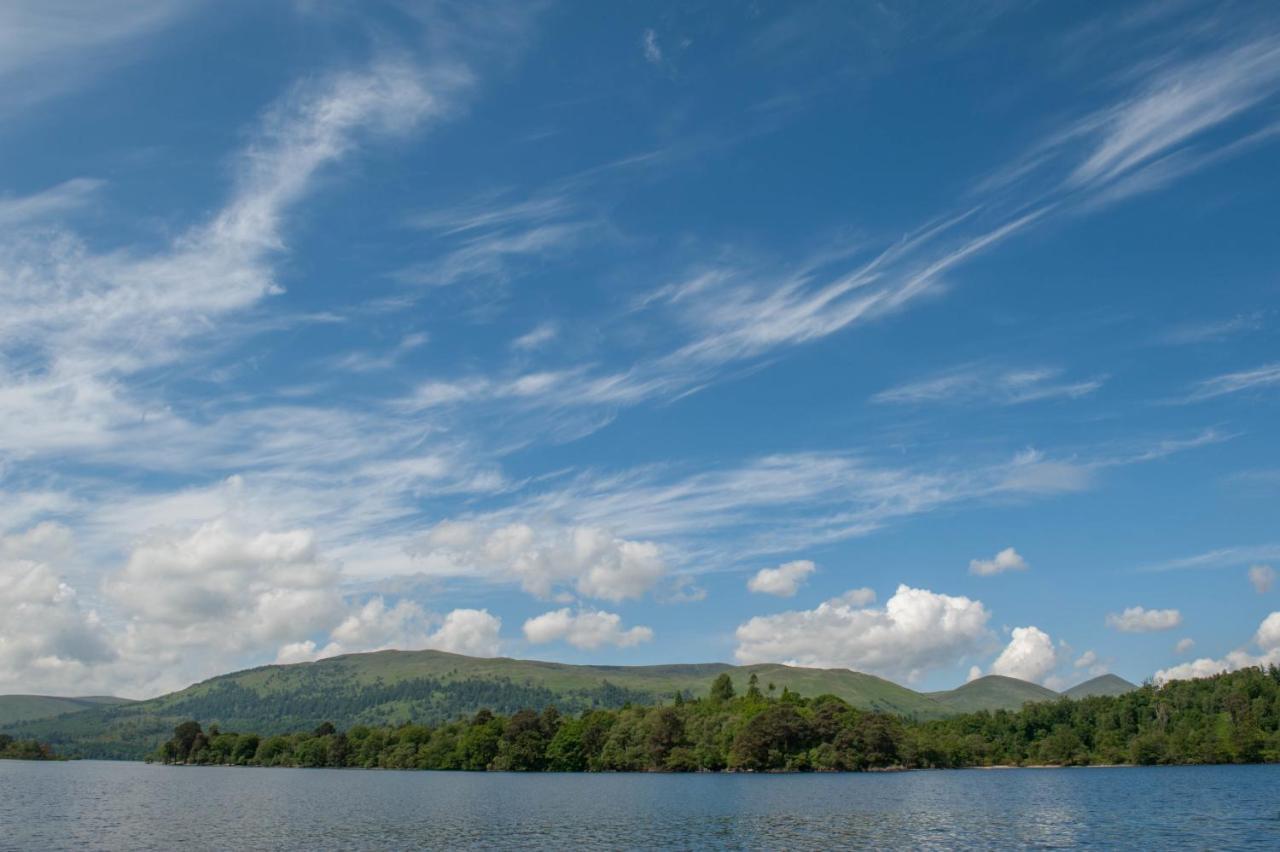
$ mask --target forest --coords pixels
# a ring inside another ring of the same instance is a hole
[[[54,760],[59,759],[50,746],[35,740],[21,740],[5,734],[0,734],[0,759],[31,760]]]
[[[660,706],[629,705],[617,710],[595,709],[568,716],[551,706],[498,715],[488,710],[439,725],[406,724],[394,727],[356,725],[342,732],[328,722],[308,732],[270,735],[224,731],[192,720],[182,723],[149,760],[173,764],[503,771],[846,771],[987,766],[1252,763],[1280,761],[1280,668],[1250,668],[1209,678],[1147,685],[1128,694],[1027,704],[1019,711],[977,712],[934,721],[915,722],[884,713],[860,711],[833,695],[805,698],[752,677],[745,691],[737,694],[728,675],[718,676],[706,697],[691,701],[679,694]]]

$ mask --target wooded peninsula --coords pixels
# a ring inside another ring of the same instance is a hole
[[[1126,694],[1028,704],[1018,711],[976,712],[933,721],[912,721],[886,713],[861,711],[831,694],[808,698],[752,679],[740,695],[727,675],[717,677],[707,696],[694,700],[677,693],[670,704],[587,710],[576,716],[564,716],[553,707],[521,710],[505,717],[483,709],[470,717],[439,725],[353,726],[343,732],[326,722],[313,731],[273,736],[229,732],[194,721],[183,722],[149,760],[173,764],[495,771],[831,771],[1033,765],[1194,764],[1280,762],[1280,668],[1250,668],[1209,678],[1147,685]]]
[[[50,746],[33,739],[27,740],[16,739],[9,735],[0,734],[0,759],[25,760],[59,760]]]

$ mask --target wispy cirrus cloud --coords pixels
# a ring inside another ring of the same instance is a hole
[[[0,93],[0,112],[10,112],[90,83],[106,71],[135,60],[146,40],[201,7],[204,3],[179,0],[124,0],[114,4],[89,6],[70,0],[11,0],[0,6]]]
[[[1175,47],[1153,55],[1117,81],[1123,91],[1112,103],[1067,122],[1033,146],[1021,157],[979,183],[979,192],[1039,184],[1041,192],[1064,199],[1074,208],[1086,211],[1155,189],[1275,139],[1279,128],[1264,116],[1252,116],[1254,110],[1275,97],[1280,79],[1280,40],[1273,32],[1226,41],[1189,56]]]
[[[1229,547],[1141,566],[1139,570],[1145,572],[1158,572],[1201,569],[1218,569],[1240,567],[1255,563],[1280,560],[1280,543]]]
[[[588,406],[625,407],[656,398],[676,398],[732,374],[733,370],[884,317],[943,290],[964,265],[1038,225],[1067,214],[1081,214],[1141,190],[1149,191],[1271,137],[1247,120],[1271,97],[1280,81],[1280,41],[1263,37],[1206,51],[1190,58],[1174,53],[1157,56],[1119,85],[1112,103],[1073,120],[1048,134],[1014,165],[983,182],[972,207],[940,217],[858,261],[869,244],[850,247],[774,273],[729,262],[701,263],[676,283],[658,286],[637,302],[636,311],[651,315],[664,310],[685,331],[685,339],[669,350],[642,356],[622,370],[583,364],[559,396],[544,401],[569,408]],[[1003,404],[1085,396],[1099,389],[1106,376],[1062,382],[1057,372],[1041,368],[1002,371],[958,368],[955,372],[883,392],[879,402],[976,397]],[[563,215],[564,205],[550,197],[434,218],[432,225],[444,228]],[[452,278],[448,259],[425,274]],[[500,248],[509,237],[498,233],[495,244]]]
[[[0,196],[0,226],[13,228],[64,214],[86,205],[104,185],[104,181],[88,178],[73,178],[43,191],[28,196]]]
[[[0,394],[12,402],[0,416],[0,452],[28,452],[43,445],[68,447],[112,441],[111,431],[145,421],[149,404],[129,391],[125,382],[140,371],[176,360],[187,343],[207,333],[211,322],[251,307],[281,290],[270,263],[285,247],[283,230],[288,210],[308,193],[321,170],[350,153],[366,137],[404,132],[430,115],[440,116],[467,77],[450,67],[432,73],[394,60],[360,72],[343,73],[293,91],[265,115],[255,137],[239,158],[235,187],[223,208],[154,255],[125,250],[98,252],[70,231],[16,230],[0,241],[0,354]],[[63,438],[50,443],[45,427]],[[56,426],[60,423],[80,423],[74,430]],[[161,408],[160,420],[174,418]]]
[[[1198,402],[1238,393],[1280,386],[1280,363],[1272,363],[1249,369],[1224,374],[1197,382],[1183,401],[1188,402]]]
[[[1260,312],[1244,313],[1225,319],[1187,323],[1171,328],[1159,337],[1159,342],[1172,345],[1188,345],[1222,341],[1235,336],[1260,329],[1263,325],[1264,315]]]
[[[460,520],[495,527],[531,518],[603,528],[630,539],[663,541],[674,567],[700,569],[730,565],[747,558],[784,553],[869,535],[887,526],[936,511],[955,510],[999,500],[1033,500],[1088,490],[1109,469],[1148,462],[1222,439],[1216,435],[1202,435],[1122,451],[1097,449],[1091,457],[1070,456],[1056,457],[1035,450],[977,462],[931,460],[917,465],[894,463],[856,452],[778,454],[750,459],[726,468],[691,472],[651,466],[609,473],[594,471],[580,472],[562,484],[528,488],[503,508],[461,516]],[[737,542],[730,551],[723,547],[725,535]]]
[[[1074,381],[1061,381],[1063,370],[1059,368],[1002,369],[983,365],[964,365],[928,378],[904,384],[879,392],[872,397],[873,402],[905,404],[981,402],[999,405],[1016,405],[1050,399],[1075,399],[1092,394],[1104,385],[1105,377]]]

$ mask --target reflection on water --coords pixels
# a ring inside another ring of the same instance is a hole
[[[851,846],[932,849],[1013,847],[1172,848],[1280,848],[1280,766],[918,772],[857,775],[542,775],[172,767],[106,762],[28,763],[0,760],[0,849],[351,849],[497,847],[816,849]]]

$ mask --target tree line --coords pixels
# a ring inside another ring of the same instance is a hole
[[[0,759],[37,760],[54,760],[59,759],[50,746],[33,739],[18,739],[6,734],[0,734]]]
[[[754,673],[740,695],[726,673],[716,678],[707,696],[693,701],[677,693],[671,703],[654,706],[631,705],[565,715],[552,706],[499,715],[487,710],[440,725],[356,726],[342,732],[328,722],[309,732],[270,735],[228,732],[193,721],[183,722],[150,759],[166,763],[272,766],[502,771],[858,771],[895,768],[949,768],[1002,765],[1178,764],[1280,762],[1280,668],[1252,668],[1204,679],[1147,685],[1127,694],[1029,704],[1017,711],[980,712],[920,723],[880,712],[860,711],[832,694],[805,699],[785,688],[777,698],[772,684],[763,692]]]
[[[487,707],[496,713],[510,715],[525,707],[542,707],[554,704],[563,712],[575,714],[599,707],[620,707],[627,703],[651,703],[655,696],[605,681],[589,689],[554,691],[545,687],[504,678],[465,678],[415,677],[387,683],[380,680],[369,683],[303,674],[286,685],[273,684],[261,692],[229,679],[169,701],[163,712],[182,718],[214,718],[224,720],[255,720],[266,728],[258,733],[283,733],[311,727],[324,720],[376,726],[390,725],[411,719],[424,722],[438,722],[454,719],[479,707]],[[127,716],[129,708],[122,709],[121,716]]]

